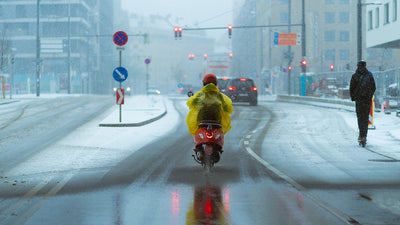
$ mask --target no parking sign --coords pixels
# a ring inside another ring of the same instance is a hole
[[[119,46],[122,46],[126,44],[128,40],[128,36],[125,32],[121,31],[119,31],[114,34],[113,39],[114,43]]]

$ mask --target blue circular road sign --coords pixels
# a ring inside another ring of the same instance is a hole
[[[114,43],[119,46],[122,46],[126,44],[128,40],[128,36],[125,32],[121,31],[119,31],[114,34],[113,39]]]
[[[151,63],[151,62],[150,58],[146,58],[144,62],[146,63],[144,64],[148,64],[147,65]]]
[[[114,69],[113,74],[114,79],[119,82],[122,82],[126,80],[128,76],[128,71],[123,67],[118,67]]]

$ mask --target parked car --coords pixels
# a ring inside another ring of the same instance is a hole
[[[226,95],[231,98],[233,102],[249,102],[251,106],[252,105],[254,106],[258,104],[258,92],[253,80],[248,78],[233,78],[235,79],[230,79],[227,85],[227,90]]]

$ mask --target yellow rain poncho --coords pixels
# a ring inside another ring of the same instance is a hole
[[[193,136],[198,128],[199,123],[204,120],[217,120],[222,126],[222,131],[225,135],[231,128],[231,120],[230,115],[233,111],[231,99],[225,95],[219,92],[219,89],[212,83],[205,85],[199,92],[192,96],[188,99],[187,104],[190,110],[187,116],[187,124],[190,134]]]

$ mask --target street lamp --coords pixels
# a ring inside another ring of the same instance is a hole
[[[362,3],[361,0],[358,0],[357,7],[357,60],[358,62],[362,60],[362,6],[371,5],[382,5],[382,3],[378,1],[373,3]]]

